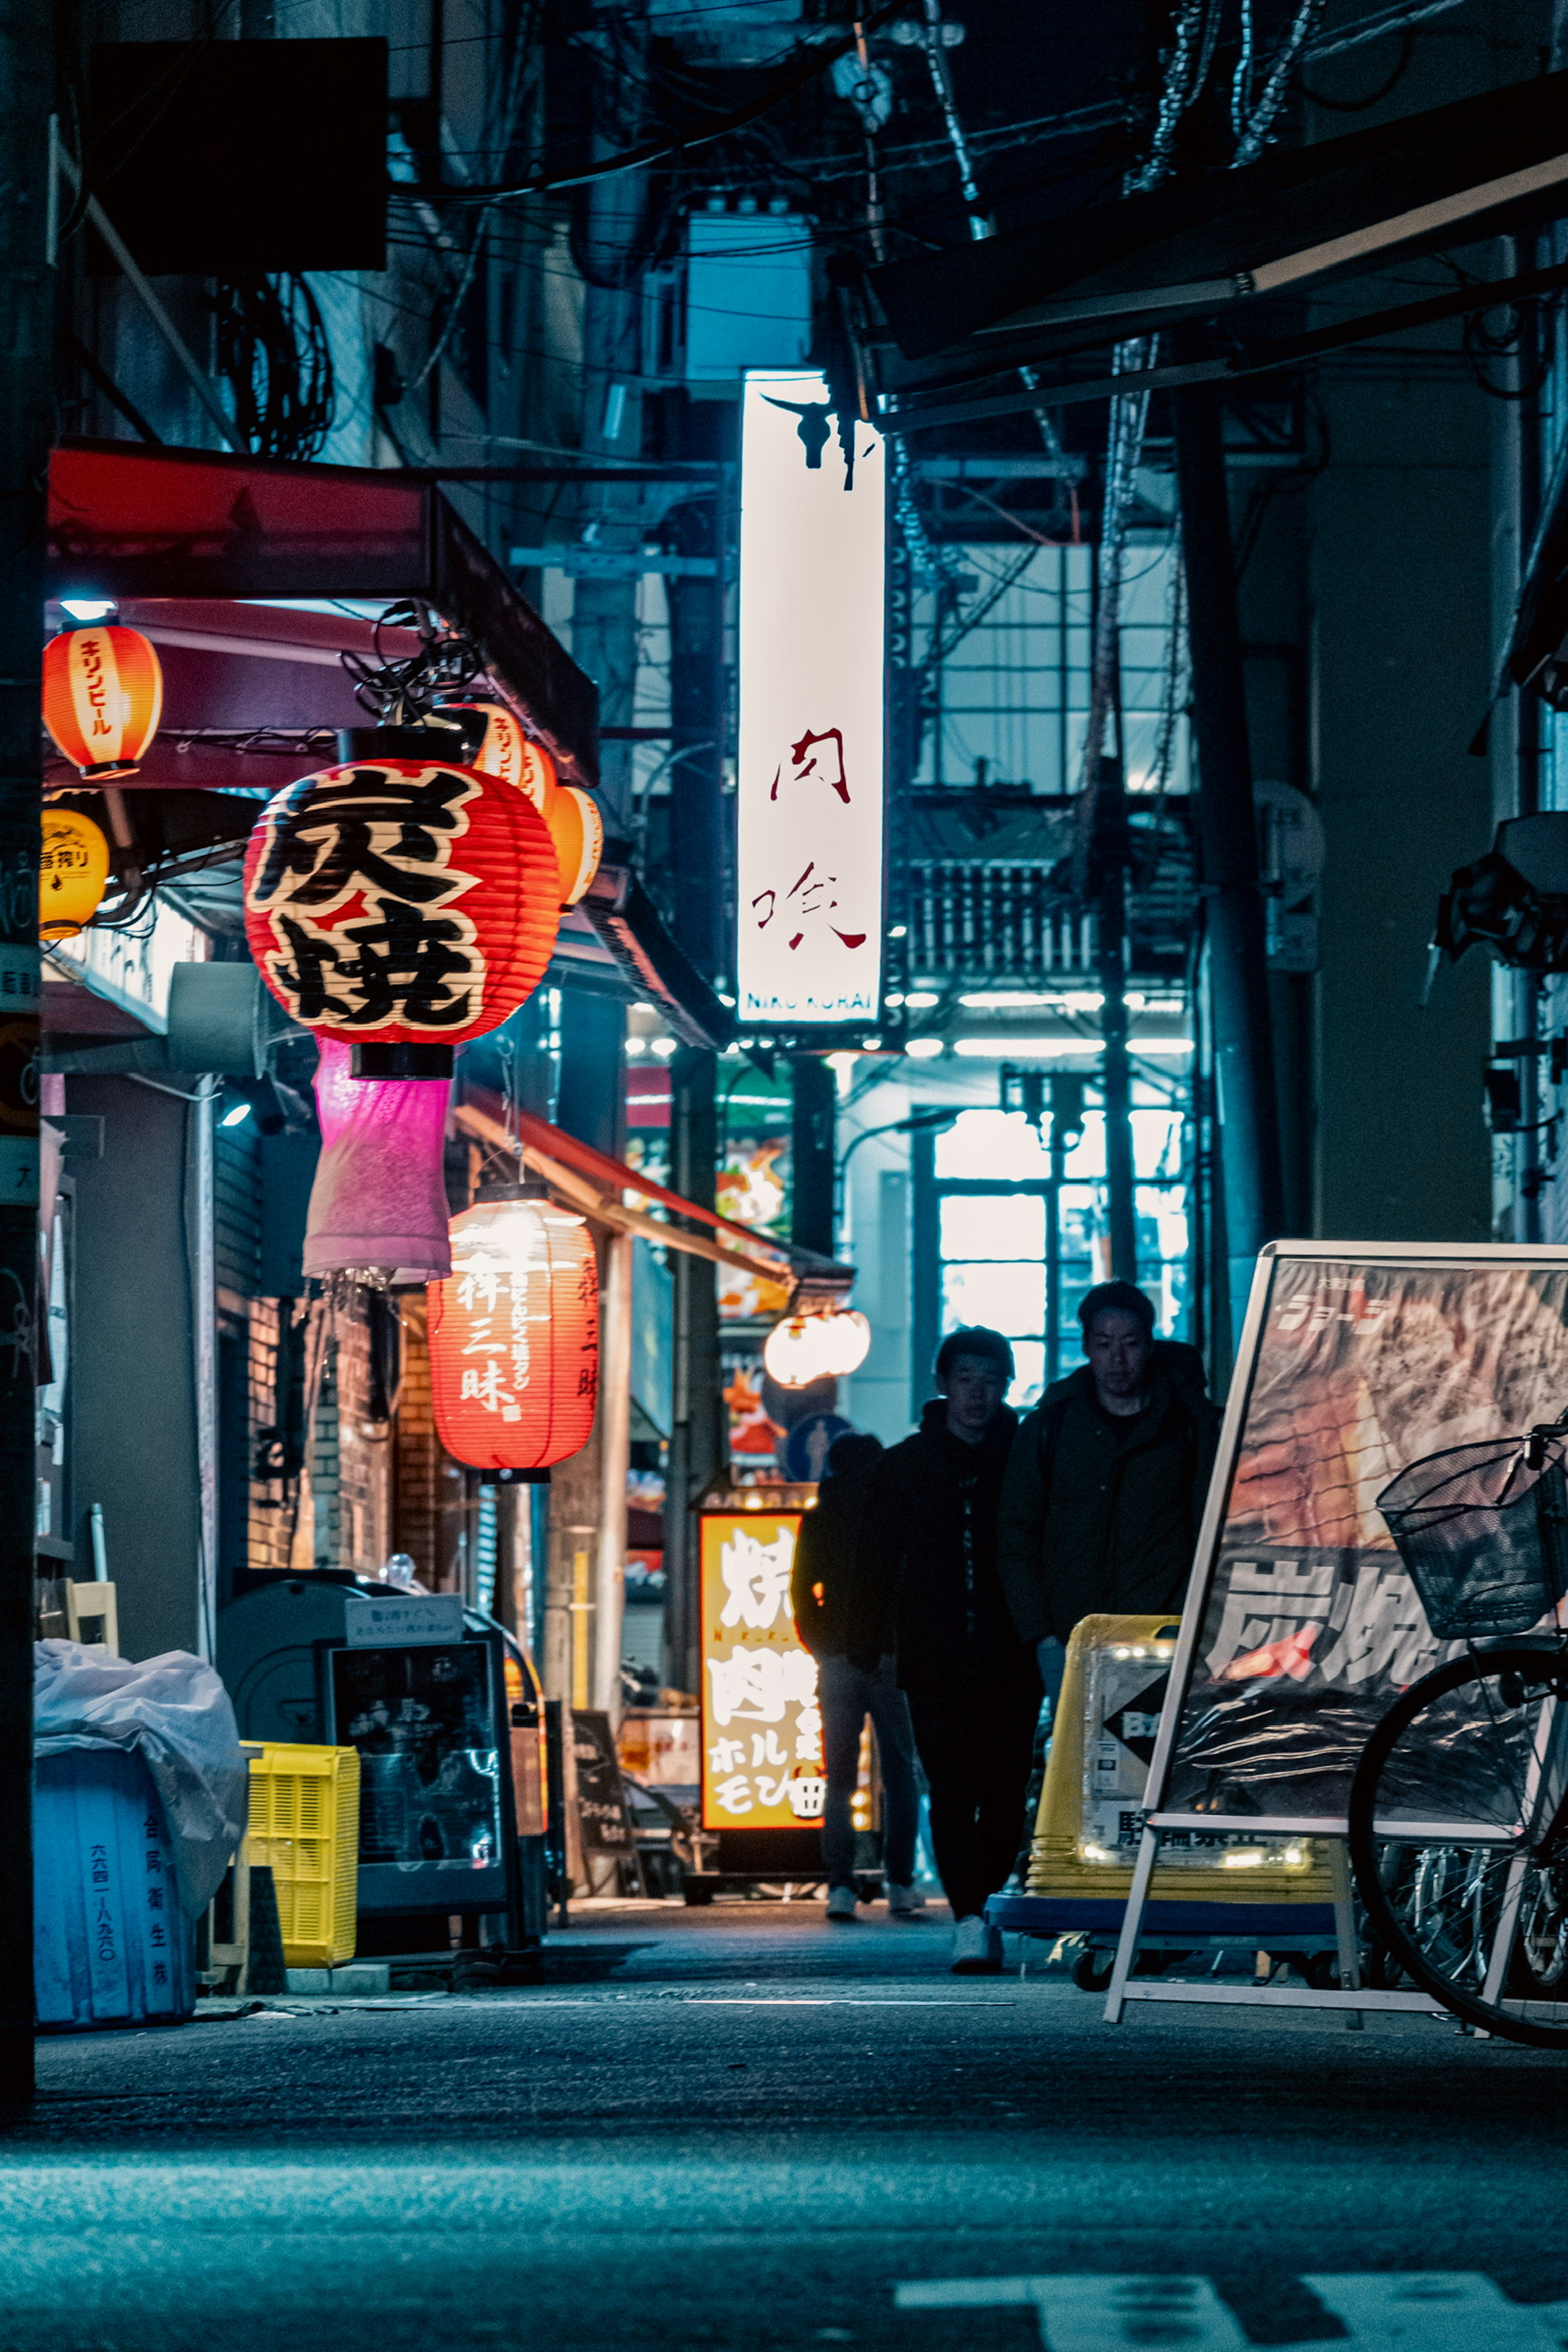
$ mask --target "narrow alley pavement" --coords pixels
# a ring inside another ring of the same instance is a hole
[[[1047,1947],[1008,1940],[1009,1971],[988,1980],[949,1976],[945,1926],[895,1927],[879,1906],[852,1930],[828,1929],[818,1904],[582,1910],[550,1944],[541,1986],[331,2005],[281,2001],[179,2029],[52,2039],[41,2046],[41,2099],[0,2141],[0,2347],[13,2352],[395,2352],[417,2345],[537,2347],[881,2346],[905,2352],[1110,2352],[1113,2347],[1356,2346],[1409,2352],[1539,2352],[1568,2343],[1568,2252],[1552,2224],[1568,2180],[1568,2061],[1458,2033],[1450,2021],[1383,2015],[1354,2032],[1340,2018],[1149,2009],[1108,2030],[1100,2000],[1039,1969]]]

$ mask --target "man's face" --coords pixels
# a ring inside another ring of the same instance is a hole
[[[939,1385],[947,1402],[947,1423],[955,1434],[975,1440],[983,1435],[1000,1407],[1006,1383],[1002,1367],[988,1357],[964,1353],[954,1358]]]
[[[1112,1398],[1136,1398],[1145,1390],[1152,1339],[1141,1318],[1126,1310],[1108,1309],[1097,1314],[1086,1337],[1086,1350],[1100,1391]]]

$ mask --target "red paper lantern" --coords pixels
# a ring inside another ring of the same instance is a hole
[[[163,674],[153,643],[133,628],[93,625],[62,632],[46,645],[43,658],[43,716],[47,731],[61,752],[87,778],[104,781],[134,773],[159,726],[163,698]]]
[[[442,1444],[452,1457],[483,1472],[541,1472],[579,1451],[592,1433],[598,1371],[598,1291],[595,1250],[584,1219],[519,1187],[483,1202],[451,1221],[451,1276],[427,1286],[429,1353],[435,1421]]]
[[[267,984],[291,1017],[309,1029],[355,1045],[448,1047],[498,1028],[529,997],[548,966],[559,919],[559,868],[549,829],[519,790],[447,761],[377,754],[307,777],[274,797],[253,832],[245,866],[246,926],[250,950]]]

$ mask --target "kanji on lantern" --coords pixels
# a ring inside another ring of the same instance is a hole
[[[434,1417],[442,1444],[456,1459],[481,1471],[541,1471],[581,1450],[592,1432],[597,1393],[598,1297],[595,1250],[584,1218],[514,1189],[510,1196],[483,1201],[451,1222],[451,1276],[427,1286],[428,1329]]]
[[[536,987],[552,951],[559,911],[558,863],[549,830],[524,795],[510,785],[452,763],[397,757],[357,761],[302,779],[270,802],[252,836],[246,869],[247,930],[253,955],[268,987],[295,1021],[347,1042],[456,1044],[500,1026]]]

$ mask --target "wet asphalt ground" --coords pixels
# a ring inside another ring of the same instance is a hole
[[[984,1980],[948,1975],[944,1925],[897,1926],[878,1906],[851,1929],[828,1928],[816,1904],[585,1911],[551,1943],[542,1985],[347,2007],[280,2004],[173,2030],[55,2039],[42,2044],[37,2108],[0,2131],[0,2352],[404,2352],[404,2347],[795,2348],[841,2343],[918,2352],[1110,2352],[1121,2345],[1236,2352],[1251,2343],[1458,2352],[1539,2352],[1568,2343],[1568,2057],[1462,2037],[1447,2021],[1377,2017],[1356,2033],[1340,2017],[1145,2006],[1109,2029],[1100,2000],[1039,1969],[1043,1948],[1009,1942],[1010,1973]]]

